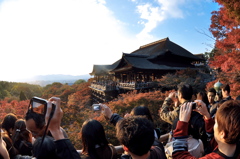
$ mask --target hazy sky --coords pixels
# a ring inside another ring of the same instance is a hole
[[[0,65],[1,71],[0,76],[0,80],[12,80],[30,77],[36,75],[58,74],[81,75],[91,73],[94,64],[111,64],[121,58],[123,52],[129,53],[137,49],[142,45],[168,37],[172,41],[178,44],[193,53],[203,53],[212,49],[208,46],[213,44],[214,42],[198,31],[203,31],[210,35],[208,31],[212,10],[218,10],[219,6],[211,0],[0,0],[0,50],[1,60]]]

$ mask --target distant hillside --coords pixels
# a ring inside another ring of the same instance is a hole
[[[85,75],[74,76],[70,75],[56,74],[52,74],[54,75],[42,75],[36,76],[32,78],[27,79],[23,79],[17,82],[26,82],[32,84],[37,84],[41,86],[45,86],[49,84],[51,84],[55,82],[59,82],[64,84],[67,83],[70,85],[71,85],[76,81],[80,79],[82,79],[86,81],[90,78],[91,78],[91,76],[87,74]]]

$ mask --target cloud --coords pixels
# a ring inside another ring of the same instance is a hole
[[[140,15],[140,18],[145,20],[147,22],[143,23],[144,27],[142,31],[137,35],[140,38],[147,38],[152,37],[150,33],[151,33],[152,30],[156,28],[158,24],[168,18],[183,18],[184,16],[183,12],[180,7],[182,5],[185,3],[185,0],[169,0],[171,1],[163,0],[158,0],[157,3],[158,4],[153,6],[151,3],[149,3],[141,4],[137,6],[137,11]]]
[[[103,0],[82,0],[78,1],[74,0],[5,0],[0,5],[0,49],[1,59],[0,67],[3,68],[1,72],[1,80],[9,78],[13,79],[17,77],[24,77],[36,75],[54,74],[67,74],[76,75],[87,74],[91,72],[94,64],[111,64],[120,58],[123,52],[129,52],[136,49],[136,40],[132,38],[133,36],[129,34],[123,23],[115,18],[112,12],[105,6],[106,2]]]

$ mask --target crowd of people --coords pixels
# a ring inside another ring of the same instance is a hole
[[[160,132],[158,128],[154,127],[154,121],[147,106],[135,106],[130,113],[122,117],[118,114],[113,112],[106,104],[100,104],[101,112],[110,123],[115,126],[116,136],[122,146],[124,152],[119,155],[115,147],[110,143],[106,137],[103,125],[98,121],[93,119],[89,119],[84,122],[80,131],[83,147],[80,154],[74,147],[68,137],[66,132],[61,126],[61,120],[63,116],[63,112],[60,104],[62,99],[55,97],[50,98],[47,103],[47,109],[45,114],[39,114],[29,107],[24,119],[18,119],[16,115],[11,113],[7,114],[1,123],[0,152],[0,159],[26,159],[30,158],[45,159],[116,159],[156,159],[179,158],[233,158],[240,159],[240,103],[239,99],[233,99],[230,95],[230,88],[228,84],[222,86],[221,93],[217,92],[213,87],[206,92],[200,91],[194,98],[193,89],[190,84],[178,84],[178,91],[172,91],[164,101],[162,106],[160,106],[159,113],[160,118],[171,125],[171,130],[169,133],[168,141],[165,143],[160,142]],[[53,103],[56,107],[53,114]]]

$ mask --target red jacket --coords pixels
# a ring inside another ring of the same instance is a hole
[[[196,159],[196,157],[192,156],[188,151],[187,143],[188,131],[188,123],[184,122],[178,121],[176,129],[175,129],[173,134],[175,139],[173,145],[173,159]],[[200,158],[203,159],[223,159],[230,158],[226,156],[218,150],[217,146],[216,149],[211,153]],[[231,159],[235,158],[236,159],[240,159],[240,143],[238,143],[236,149],[234,157],[231,157]]]

